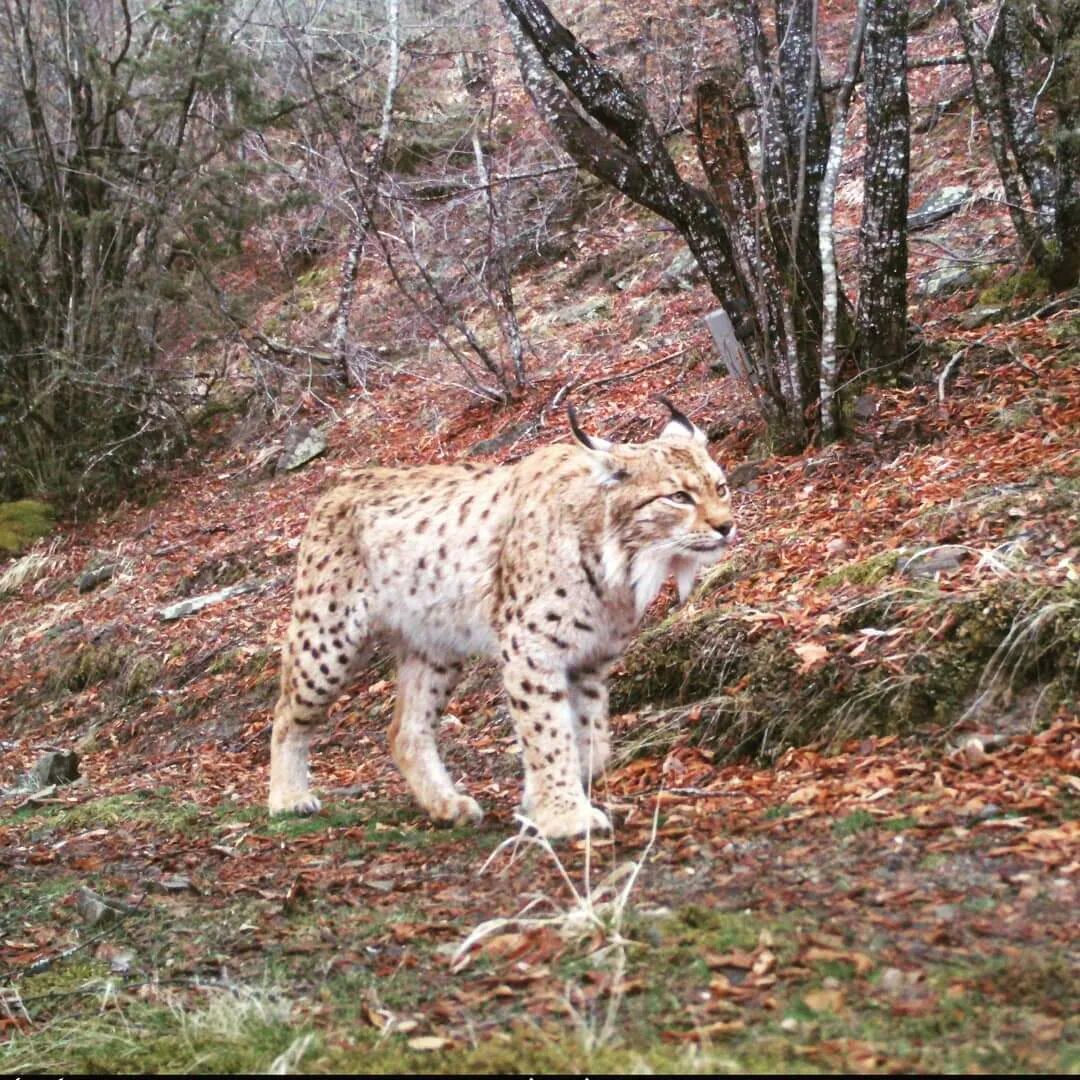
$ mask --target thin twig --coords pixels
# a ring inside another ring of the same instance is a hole
[[[955,352],[946,365],[938,379],[938,402],[942,404],[945,400],[945,384],[955,368],[968,350],[967,345]]]

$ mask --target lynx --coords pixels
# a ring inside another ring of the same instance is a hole
[[[625,647],[646,608],[672,574],[685,600],[700,569],[719,560],[735,535],[726,476],[707,454],[705,434],[663,397],[672,417],[658,438],[641,444],[617,444],[585,434],[568,408],[573,442],[546,446],[507,466],[466,465],[368,469],[325,495],[315,507],[301,544],[292,619],[283,645],[280,693],[272,733],[269,805],[271,812],[315,813],[321,805],[309,786],[308,751],[312,730],[360,667],[375,639],[387,644],[398,657],[397,702],[389,734],[391,754],[418,803],[434,820],[450,823],[479,822],[484,814],[475,800],[455,787],[438,754],[434,727],[470,653],[501,659],[503,681],[524,761],[523,814],[549,839],[611,827],[605,814],[590,803],[589,786],[609,757],[606,674]]]

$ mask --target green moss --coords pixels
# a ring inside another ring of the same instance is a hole
[[[122,681],[121,692],[123,699],[127,702],[135,701],[143,697],[147,691],[151,689],[156,681],[161,669],[160,663],[152,657],[146,656],[134,656],[122,671]]]
[[[1024,269],[1010,275],[1001,281],[986,288],[978,296],[978,305],[989,306],[1029,299],[1040,299],[1050,296],[1050,284],[1033,269]]]
[[[163,832],[176,832],[189,828],[200,820],[201,813],[196,806],[176,801],[172,791],[162,794],[143,792],[90,799],[72,806],[47,805],[38,807],[32,806],[16,812],[13,820],[34,822],[34,836],[40,838],[49,833],[69,833],[84,829],[137,824],[149,825]]]
[[[835,835],[839,837],[851,836],[876,826],[876,818],[867,811],[859,809],[834,822],[832,828]]]
[[[24,499],[14,502],[0,503],[0,552],[15,554],[50,532],[54,523],[54,512],[48,504],[36,500]]]
[[[897,551],[887,550],[876,554],[866,559],[845,565],[822,579],[820,587],[833,588],[843,584],[856,584],[868,586],[877,585],[895,571],[900,555]]]
[[[106,642],[101,644],[85,644],[73,655],[66,658],[49,676],[47,684],[50,690],[77,692],[117,677],[133,654],[131,647]]]
[[[323,266],[314,268],[298,276],[296,280],[297,287],[304,290],[319,290],[335,279],[336,271],[332,266]]]
[[[1019,578],[1005,577],[972,593],[947,595],[927,583],[888,590],[849,605],[837,625],[838,632],[850,635],[862,629],[912,628],[905,640],[906,661],[902,667],[868,658],[851,659],[844,649],[831,650],[827,662],[804,671],[793,646],[798,643],[788,629],[748,620],[740,609],[681,613],[642,636],[625,655],[622,674],[611,682],[612,712],[649,712],[619,745],[623,759],[645,751],[653,753],[688,735],[721,757],[756,755],[769,759],[789,746],[878,734],[911,733],[954,722],[976,695],[1007,695],[1035,682],[1045,687],[1041,705],[1048,711],[1073,698],[1080,689],[1080,671],[1074,661],[1080,650],[1080,584],[1038,588]],[[923,617],[932,606],[934,618]]]
[[[7,1073],[33,1072],[113,1074],[124,1072],[149,1073],[263,1073],[308,1031],[291,1023],[291,1005],[278,995],[241,989],[208,991],[201,1005],[158,991],[156,1003],[126,1002],[122,1011],[107,1007],[116,992],[102,987],[86,989],[101,996],[101,1005],[84,1018],[56,1021],[29,1035],[16,1035],[0,1047],[0,1071]],[[309,1040],[307,1050],[318,1049]]]

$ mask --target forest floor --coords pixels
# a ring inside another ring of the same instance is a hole
[[[419,816],[385,750],[393,673],[377,665],[336,706],[314,758],[327,809],[310,820],[269,820],[264,805],[276,644],[287,616],[293,551],[313,489],[336,470],[331,462],[289,477],[251,477],[244,448],[222,449],[210,470],[179,470],[155,506],[73,530],[5,600],[4,742],[0,743],[0,867],[1,1071],[635,1071],[1073,1071],[1077,1070],[1076,878],[1080,865],[1080,726],[1075,708],[1080,370],[1055,333],[1061,317],[1032,316],[985,332],[941,400],[924,388],[878,393],[876,414],[853,443],[822,453],[764,460],[735,500],[744,537],[730,567],[685,608],[664,615],[665,597],[614,682],[616,743],[630,749],[593,793],[616,820],[613,841],[510,845],[519,784],[515,746],[493,679],[481,669],[470,674],[441,725],[450,769],[490,811],[480,828],[440,830]],[[1040,599],[1012,631],[1065,615],[1065,680],[1052,685],[984,643],[975,684],[987,705],[937,724],[932,709],[891,735],[880,720],[807,746],[739,761],[699,729],[740,686],[657,691],[637,668],[709,613],[739,614],[750,652],[765,639],[790,691],[844,665],[926,680],[955,653],[927,653],[930,642],[951,640],[959,606],[1006,584]],[[84,776],[72,786],[32,791],[18,783],[43,749],[77,747]],[[159,617],[166,602],[245,579],[259,583],[250,593],[173,622]],[[903,574],[897,551],[933,552],[944,545],[959,556],[918,581]],[[121,568],[103,587],[80,594],[77,580],[105,551]],[[100,921],[79,895],[86,888],[115,905]],[[410,433],[391,392],[384,432]],[[709,378],[692,370],[681,375],[682,402]],[[844,620],[866,607],[878,628]]]
[[[716,302],[699,282],[663,291],[660,277],[679,244],[643,214],[601,199],[584,223],[576,257],[515,282],[530,354],[531,387],[504,410],[469,401],[435,374],[387,359],[362,391],[300,395],[274,430],[224,413],[209,419],[191,453],[160,480],[154,499],[73,524],[0,572],[0,1072],[838,1072],[1077,1072],[1080,1068],[1077,920],[1080,865],[1080,324],[1076,296],[1050,299],[1029,279],[997,269],[1010,232],[975,129],[948,115],[916,146],[913,205],[958,178],[972,187],[965,209],[912,242],[913,315],[927,348],[911,385],[868,390],[842,444],[785,458],[764,444],[751,401],[710,369],[711,345],[700,318]],[[365,673],[333,709],[313,754],[325,811],[311,819],[270,819],[265,808],[270,724],[298,539],[317,494],[354,466],[516,456],[566,435],[562,407],[569,389],[590,432],[625,441],[649,438],[662,420],[649,395],[664,392],[709,433],[716,458],[733,473],[739,545],[681,610],[664,594],[612,681],[616,763],[592,794],[614,819],[614,836],[543,847],[514,837],[521,767],[492,672],[470,670],[440,727],[450,772],[489,812],[479,828],[437,829],[418,813],[386,752],[394,675],[384,661]],[[290,423],[325,426],[329,452],[295,474],[269,471]],[[266,315],[310,309],[326,331],[334,300],[332,261],[284,302],[268,294]],[[62,748],[81,754],[80,780],[36,789],[25,777],[43,751]],[[391,283],[371,270],[359,301],[369,336],[402,309]],[[947,298],[916,293],[945,252],[981,272]],[[841,256],[855,241],[858,175],[849,167],[839,190]],[[176,620],[161,617],[167,605],[236,585],[247,590]],[[254,257],[245,272],[271,288]],[[958,78],[928,67],[915,80]]]

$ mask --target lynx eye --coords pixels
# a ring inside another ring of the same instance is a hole
[[[687,491],[678,491],[665,497],[670,501],[684,505],[695,505],[695,500]]]
[[[729,495],[729,488],[727,482],[719,482],[716,487],[717,492],[720,498],[727,498]]]

